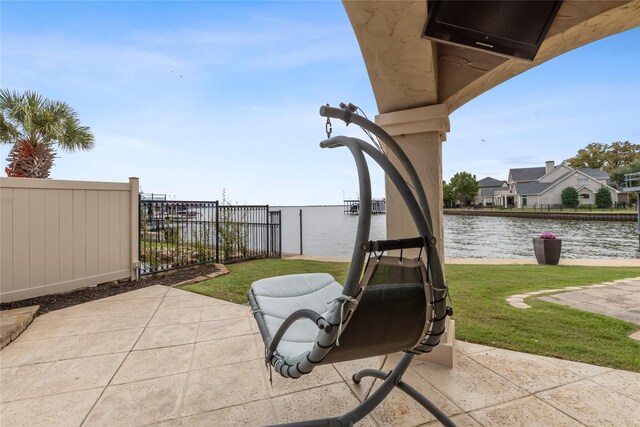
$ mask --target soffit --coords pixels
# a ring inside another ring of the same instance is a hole
[[[529,69],[561,54],[607,36],[640,26],[640,1],[599,1],[565,0],[535,60],[531,62],[509,59],[473,49],[437,43],[420,38],[426,19],[427,1],[352,1],[344,0],[343,3],[359,43],[380,114],[441,103],[445,105],[450,113],[472,99],[503,82]]]

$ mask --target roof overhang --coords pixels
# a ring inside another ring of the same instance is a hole
[[[527,70],[564,53],[605,37],[640,26],[640,1],[625,0],[619,1],[600,1],[564,0],[534,60],[530,62],[507,58],[484,51],[448,44],[439,43],[421,38],[427,17],[427,1],[400,0],[396,1],[356,1],[342,0],[359,43],[380,114],[443,103],[449,114],[472,99],[503,82]]]

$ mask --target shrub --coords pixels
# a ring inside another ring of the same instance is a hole
[[[579,201],[579,194],[577,190],[573,187],[567,187],[562,191],[561,198],[563,205],[574,207],[578,205]]]
[[[596,193],[595,198],[597,207],[602,209],[611,207],[612,205],[612,199],[611,194],[605,187],[601,187]]]

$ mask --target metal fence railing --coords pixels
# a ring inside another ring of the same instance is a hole
[[[253,206],[221,205],[216,201],[203,202],[189,201],[141,200],[139,213],[140,217],[139,237],[140,247],[140,274],[144,275],[212,262],[228,263],[258,258],[279,258],[281,254],[281,228],[279,211],[271,212],[267,205]]]

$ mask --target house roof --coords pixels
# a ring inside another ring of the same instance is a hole
[[[597,180],[605,179],[609,179],[609,177],[608,173],[599,169],[585,168],[583,169],[577,169],[581,172]]]
[[[494,186],[492,187],[481,187],[480,190],[480,195],[483,197],[493,197],[495,193],[495,191],[499,191],[503,188],[500,186]]]
[[[551,186],[551,183],[529,182],[523,183],[515,183],[515,192],[519,195],[536,195],[541,193]]]
[[[510,169],[510,175],[512,180],[517,183],[518,182],[535,181],[539,179],[546,174],[546,167],[534,167],[532,168],[522,168]]]
[[[483,179],[478,181],[478,184],[479,188],[492,187],[500,187],[503,185],[504,181],[495,179],[491,177],[487,177]]]

